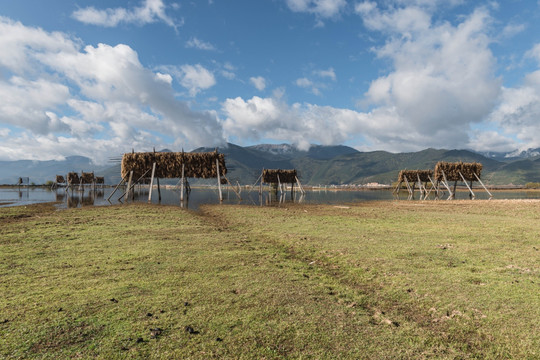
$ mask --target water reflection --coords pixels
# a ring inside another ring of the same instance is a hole
[[[22,189],[19,186],[18,192],[18,196],[19,200],[28,200],[30,197],[30,192],[29,187]]]
[[[230,186],[222,188],[223,204],[241,204],[261,206],[286,206],[293,203],[328,204],[341,204],[365,201],[388,200],[407,200],[409,193],[405,190],[394,196],[391,190],[362,190],[348,191],[328,189],[317,189],[308,191],[304,196],[299,190],[291,194],[291,191],[269,191],[264,188],[261,194],[258,187],[237,187],[233,190]],[[114,187],[97,188],[94,192],[90,187],[83,190],[60,188],[54,189],[40,187],[20,188],[16,187],[0,187],[0,203],[15,205],[23,205],[41,202],[58,202],[60,208],[91,206],[104,206],[114,204],[140,202],[148,203],[150,192],[149,186],[135,186],[133,193],[119,201],[119,197],[126,191],[126,187],[121,188],[111,197]],[[151,203],[156,204],[175,205],[186,209],[197,210],[201,204],[220,204],[218,188],[210,187],[194,187],[190,193],[185,193],[182,200],[180,188],[172,186],[161,186],[161,201],[156,186],[151,191]],[[540,199],[540,191],[523,191],[500,191],[494,192],[494,199]],[[457,191],[456,200],[468,200],[469,191]],[[476,199],[488,199],[489,195],[483,191],[475,189]],[[439,199],[446,200],[449,194],[445,191],[439,195]],[[429,201],[435,199],[435,195],[433,191],[428,197]],[[420,198],[417,191],[412,201],[416,201]]]
[[[61,202],[65,202],[67,208],[74,208],[86,206],[94,206],[104,198],[104,192],[102,188],[98,190],[82,191],[57,191],[55,195],[56,201]]]

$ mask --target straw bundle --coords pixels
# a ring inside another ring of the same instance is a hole
[[[67,176],[67,183],[70,184],[79,184],[80,182],[79,175],[75,172],[69,172]]]
[[[295,169],[291,170],[271,169],[264,169],[262,177],[264,183],[279,183],[277,182],[286,183],[295,183],[296,181],[297,173]],[[279,181],[277,180],[279,175]]]
[[[155,177],[162,178],[182,178],[182,164],[184,164],[184,177],[193,178],[217,178],[217,169],[216,160],[218,161],[220,170],[220,175],[225,175],[227,171],[224,154],[220,154],[216,152],[202,153],[186,153],[182,152],[172,153],[157,153],[149,152],[147,153],[127,153],[122,156],[121,174],[123,178],[129,177],[130,170],[134,172],[133,177],[136,179],[142,176],[148,170],[152,170],[153,163],[156,162],[156,172]],[[151,177],[151,171],[148,171],[147,176]]]
[[[64,183],[65,183],[65,179],[64,178],[62,175],[56,175],[56,180],[55,182],[59,184]]]
[[[468,181],[477,181],[475,175],[479,178],[481,177],[482,165],[481,163],[468,163],[458,162],[454,163],[444,162],[438,162],[435,167],[435,180],[440,181],[444,179],[442,172],[443,170],[448,181],[463,181],[459,173],[461,172],[464,178]]]
[[[104,184],[105,182],[105,181],[104,177],[96,177],[95,180],[96,180],[96,184]]]
[[[83,172],[81,174],[81,179],[83,184],[92,184],[94,181],[94,173],[92,172],[89,173]]]
[[[417,182],[419,177],[421,182],[427,182],[432,181],[428,178],[433,177],[433,171],[431,170],[401,170],[398,177],[398,182],[404,182],[406,178],[408,182]]]

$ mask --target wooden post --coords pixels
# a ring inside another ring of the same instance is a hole
[[[424,199],[424,195],[426,191],[425,192],[425,187],[423,190],[423,185],[420,178],[419,174],[417,172],[418,187],[419,185],[420,195],[420,200],[422,200]]]
[[[157,182],[158,198],[159,203],[161,203],[161,196],[160,185],[159,178],[160,177],[156,178]]]
[[[431,186],[427,194],[426,193],[426,198],[428,197],[431,192],[435,187],[435,183],[434,182],[428,174],[428,178],[431,183]]]
[[[107,201],[110,201],[110,199],[121,185],[124,183],[125,183],[125,179],[123,177],[120,182],[115,188],[112,193],[111,193],[107,199]]]
[[[132,191],[135,187],[140,181],[140,180],[144,178],[149,171],[150,173],[150,169],[149,169],[141,176],[132,184],[131,185],[132,179],[132,175],[133,171],[130,172],[130,177],[128,185],[128,189],[119,197],[119,200],[123,198],[123,197],[127,195],[127,198],[129,198],[129,192]],[[134,191],[133,191],[132,200],[134,200]]]
[[[216,158],[216,162],[217,176],[218,183],[219,199],[221,203],[223,200],[221,185],[220,171],[219,164],[219,160],[220,159]]]
[[[489,200],[490,199],[494,196],[489,192],[489,190],[487,188],[476,174],[475,172],[474,175],[479,182],[483,187],[485,190],[490,196]]]
[[[237,196],[239,200],[242,200],[240,193],[233,185],[225,175],[223,175],[223,176],[227,182],[230,186],[230,187]]]
[[[133,174],[133,170],[131,171],[130,172],[128,183],[128,190],[127,188],[128,197],[129,199],[129,192],[131,191],[131,187]]]
[[[403,181],[399,181],[397,186],[396,187],[393,191],[393,193],[399,194],[397,193],[399,193],[402,182]]]
[[[185,165],[186,164],[182,163],[181,181],[181,191],[180,198],[181,202],[183,202],[184,194],[184,179],[185,169]]]
[[[441,172],[443,176],[443,185],[446,187],[450,194],[447,200],[449,200],[455,196],[450,188],[449,184],[448,184],[446,176],[443,170],[441,170]]]
[[[412,192],[411,187],[406,176],[404,176],[404,178],[409,194],[409,196],[412,196]]]
[[[260,179],[259,190],[259,195],[262,196],[262,189],[263,183],[263,179],[264,167],[263,170],[259,178]]]
[[[152,195],[153,185],[155,173],[156,168],[156,164],[154,161],[152,169],[151,180],[149,189],[149,193],[148,202],[151,203]]]
[[[462,174],[462,173],[458,171],[458,172],[460,176],[463,180],[465,184],[469,190],[471,195],[472,195],[472,199],[475,199],[475,195],[471,188],[467,183],[466,179],[465,178]],[[471,184],[472,186],[472,181]]]
[[[298,177],[295,176],[295,179],[299,186],[300,190],[303,195],[305,195],[305,191],[302,186],[298,178]]]

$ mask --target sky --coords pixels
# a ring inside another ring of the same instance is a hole
[[[355,0],[95,0],[19,0],[0,2],[0,160],[59,160],[72,155],[88,156],[98,165],[125,152],[167,149],[177,151],[224,145],[229,142],[244,146],[262,143],[289,143],[306,150],[311,144],[351,146],[361,151],[413,152],[430,147],[498,152],[540,148],[540,1],[392,0],[373,1]]]

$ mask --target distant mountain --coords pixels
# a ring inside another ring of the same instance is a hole
[[[356,149],[346,146],[339,145],[337,146],[332,146],[312,145],[307,151],[299,150],[291,144],[262,144],[248,147],[257,151],[264,152],[277,156],[281,156],[285,158],[291,159],[303,157],[307,157],[315,159],[327,160],[342,155],[358,153]]]
[[[302,183],[314,185],[321,184],[361,184],[371,182],[376,182],[389,184],[393,182],[401,169],[432,169],[438,161],[448,161],[481,162],[484,166],[484,178],[490,175],[505,164],[468,150],[444,150],[428,149],[417,152],[396,154],[383,151],[363,152],[344,146],[314,146],[308,151],[300,151],[288,144],[272,145],[258,145],[247,147],[242,147],[229,143],[227,147],[218,148],[218,151],[225,154],[228,171],[228,177],[231,182],[245,184],[253,183],[257,180],[263,168],[270,169],[297,169]],[[506,174],[498,177],[518,184],[527,182],[534,177],[531,173],[527,178],[510,176]],[[198,148],[194,152],[214,151],[215,148]]]
[[[253,184],[258,179],[263,169],[297,169],[302,184],[362,184],[370,182],[389,184],[396,180],[400,169],[433,169],[437,161],[450,161],[479,162],[483,164],[482,178],[486,183],[495,185],[514,184],[524,184],[528,182],[540,182],[540,155],[535,155],[540,149],[532,149],[524,153],[518,153],[519,157],[511,157],[501,154],[488,156],[467,150],[426,149],[418,152],[400,153],[392,153],[384,151],[361,152],[346,146],[328,146],[314,145],[307,151],[299,150],[288,144],[266,144],[242,147],[231,143],[217,149],[225,155],[228,172],[227,177],[232,183]],[[56,174],[63,175],[71,171],[94,171],[97,176],[105,176],[106,184],[117,184],[120,180],[120,164],[104,166],[95,166],[87,157],[73,156],[61,161],[24,161],[0,162],[0,184],[13,184],[21,177],[30,177],[30,181],[39,184],[53,179]],[[196,148],[194,152],[214,152],[213,148]],[[176,179],[168,182],[177,183]],[[195,184],[200,181],[192,180]]]
[[[70,156],[63,160],[36,161],[32,160],[6,161],[0,161],[0,184],[14,184],[18,182],[19,177],[29,177],[29,183],[42,184],[50,180],[54,181],[56,175],[65,175],[69,172],[79,172],[83,171],[88,172],[94,171],[97,176],[102,176],[98,173],[109,166],[97,166],[92,163],[91,159],[81,156]]]
[[[524,159],[539,158],[540,156],[540,148],[530,148],[524,151],[516,150],[509,152],[476,152],[488,158],[499,161],[506,162],[520,160]]]

